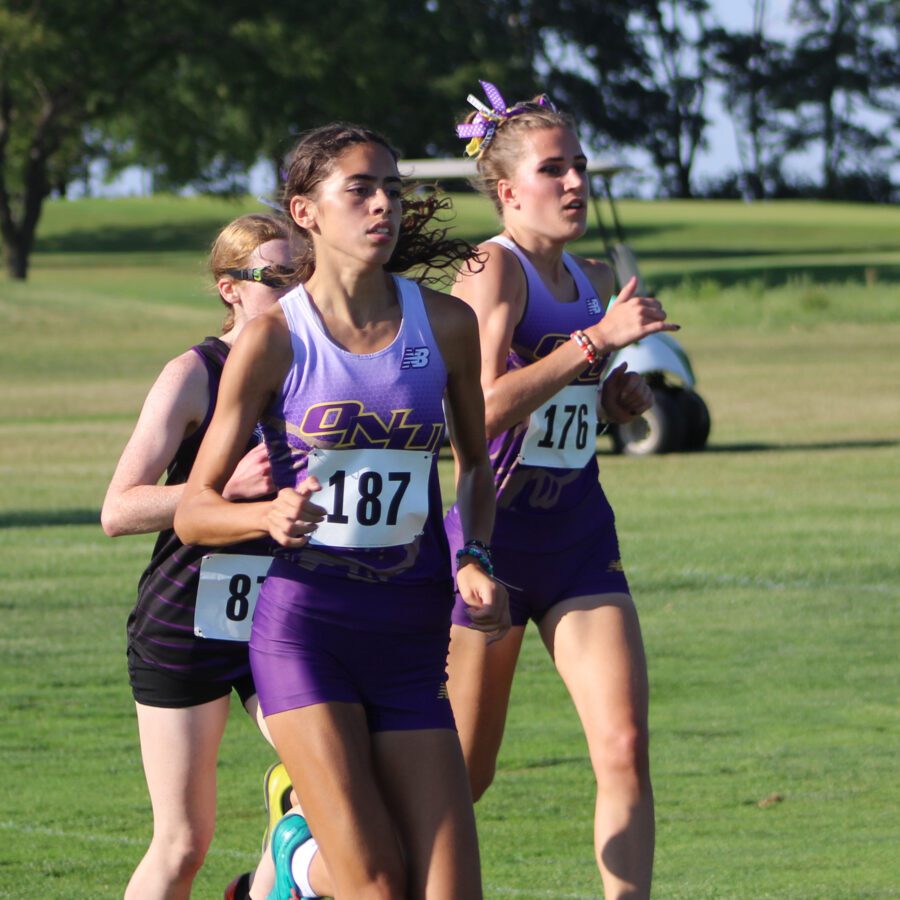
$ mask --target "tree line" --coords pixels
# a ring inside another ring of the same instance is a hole
[[[276,171],[299,131],[335,119],[363,122],[384,131],[408,157],[462,153],[451,126],[466,112],[465,97],[481,79],[496,82],[511,101],[545,90],[578,118],[589,146],[642,149],[650,155],[662,195],[684,197],[710,193],[757,198],[799,195],[890,202],[898,195],[889,170],[897,161],[900,118],[900,5],[894,0],[792,0],[792,40],[776,40],[766,30],[766,0],[732,0],[752,13],[752,27],[742,29],[715,19],[708,0],[283,0],[252,4],[237,0],[84,0],[0,0],[0,237],[9,276],[25,279],[43,202],[86,176],[91,163],[102,159],[113,173],[135,163],[152,170],[157,189],[242,190],[249,167],[262,156],[273,161]],[[707,94],[721,89],[737,137],[740,167],[713,185],[698,178],[695,159],[708,140]],[[785,161],[812,146],[821,149],[821,170],[799,178],[788,174]]]

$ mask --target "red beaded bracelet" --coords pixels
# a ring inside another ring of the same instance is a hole
[[[583,352],[586,358],[591,365],[595,364],[598,360],[598,356],[596,348],[584,332],[580,330],[574,330],[570,336],[571,338]]]

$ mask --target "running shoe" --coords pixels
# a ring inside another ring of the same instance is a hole
[[[262,851],[265,852],[268,846],[269,838],[278,822],[291,809],[291,797],[292,782],[282,762],[276,762],[269,767],[264,776],[264,794],[267,822],[262,842]]]
[[[223,900],[248,900],[249,896],[249,877],[251,873],[247,872],[237,876],[228,886],[225,891]]]
[[[300,890],[293,877],[292,868],[293,855],[297,848],[311,838],[311,833],[304,817],[295,813],[283,817],[273,829],[270,847],[275,864],[275,884],[267,900],[303,900]]]

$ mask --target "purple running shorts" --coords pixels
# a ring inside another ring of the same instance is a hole
[[[326,702],[360,703],[365,709],[370,731],[456,729],[445,685],[452,593],[450,583],[406,584],[362,581],[318,575],[287,561],[274,560],[257,602],[250,644],[250,659],[260,703],[265,715]]]

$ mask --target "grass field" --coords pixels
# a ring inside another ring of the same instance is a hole
[[[601,452],[601,474],[617,514],[626,567],[640,609],[650,665],[652,749],[658,825],[655,895],[661,898],[867,898],[900,896],[900,780],[897,776],[900,564],[900,216],[896,209],[814,204],[656,203],[631,201],[620,208],[647,275],[678,323],[714,421],[710,446],[705,453],[634,460]],[[105,486],[151,381],[165,360],[218,327],[221,312],[203,280],[203,250],[222,222],[258,204],[160,198],[50,204],[27,284],[0,283],[0,663],[0,898],[118,898],[148,839],[151,824],[124,661],[124,624],[152,537],[105,539],[97,521]],[[600,896],[591,847],[592,779],[577,719],[533,631],[528,633],[496,783],[477,809],[488,898],[588,898]],[[273,755],[243,716],[233,713],[220,762],[220,826],[193,896],[213,900],[235,873],[252,866],[263,823],[260,780]],[[489,210],[477,198],[462,197],[460,228],[482,237],[494,227]],[[582,249],[600,252],[594,237]]]

